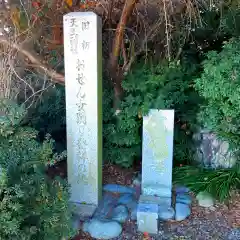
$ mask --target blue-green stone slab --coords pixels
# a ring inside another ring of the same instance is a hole
[[[171,198],[172,192],[172,174],[173,152],[174,119],[174,110],[163,110],[151,109],[148,115],[143,117],[143,133],[142,156],[142,195],[154,195],[162,197],[167,197]]]

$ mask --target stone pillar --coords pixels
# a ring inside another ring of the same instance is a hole
[[[102,192],[102,39],[101,41],[102,31],[101,20],[94,12],[72,12],[64,16],[64,49],[65,71],[66,105],[67,138],[68,166],[68,181],[70,185],[71,195],[71,202],[76,204],[79,214],[85,216],[91,216],[94,212],[101,198]]]
[[[142,194],[140,197],[137,212],[137,223],[139,231],[152,233],[156,234],[158,231],[158,226],[159,212],[160,208],[170,212],[174,215],[174,211],[171,206],[172,204],[172,174],[173,152],[173,140],[174,118],[174,110],[163,110],[151,109],[148,115],[143,117],[143,132],[142,155]]]
[[[143,117],[143,134],[142,157],[142,191],[143,195],[155,195],[155,196],[171,198],[172,186],[172,174],[173,152],[173,140],[174,118],[174,110],[160,110],[152,109],[149,113],[149,115]]]

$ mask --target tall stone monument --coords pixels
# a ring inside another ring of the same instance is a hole
[[[66,105],[67,138],[68,166],[68,181],[70,185],[71,197],[71,202],[76,204],[79,215],[90,216],[94,213],[102,194],[102,150],[102,39],[101,41],[102,31],[101,20],[94,12],[72,12],[64,16],[64,49],[65,71]]]
[[[173,152],[173,141],[174,119],[174,110],[162,110],[152,109],[147,116],[144,116],[143,121],[143,131],[142,154],[142,195],[140,196],[137,214],[138,229],[143,232],[156,233],[158,232],[158,224],[159,210],[160,208],[169,209],[169,211],[173,212],[171,205],[172,203],[172,174]]]
[[[174,110],[162,110],[152,109],[148,116],[144,116],[143,121],[143,133],[142,156],[142,195],[153,195],[163,197],[171,198],[172,186],[172,174],[173,152],[173,140],[174,118]]]

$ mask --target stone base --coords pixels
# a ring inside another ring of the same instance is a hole
[[[138,204],[137,215],[137,219],[138,231],[142,232],[146,232],[152,234],[157,234],[158,232],[158,204],[150,203],[140,203]]]
[[[142,232],[146,232],[154,234],[158,234],[158,221],[162,219],[163,216],[170,217],[170,218],[174,216],[174,210],[171,211],[173,212],[168,213],[169,209],[172,209],[171,204],[172,206],[172,198],[166,197],[162,197],[150,195],[141,195],[139,199],[139,202],[137,212],[137,220],[138,230]],[[167,211],[168,212],[164,215],[160,213],[159,209],[163,209]]]
[[[88,218],[91,218],[96,210],[97,206],[96,205],[84,204],[77,203],[73,203],[75,208],[75,214],[79,216],[80,218],[80,219],[84,220]]]
[[[172,187],[171,185],[167,186],[168,185],[159,184],[147,183],[147,182],[142,184],[142,194],[144,195],[159,196],[164,197],[168,198],[167,197],[171,198],[172,194]]]
[[[163,197],[148,195],[141,195],[139,199],[139,203],[151,203],[159,205],[163,205],[167,207],[171,207],[172,202],[172,198],[167,197]]]

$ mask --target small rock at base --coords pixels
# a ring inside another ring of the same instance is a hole
[[[159,208],[159,212],[158,215],[160,220],[164,220],[164,221],[168,220],[173,219],[173,218],[175,214],[175,212],[173,208],[172,207],[164,206],[165,205],[161,206],[160,204]]]
[[[118,199],[118,203],[119,205],[122,204],[127,205],[131,203],[133,200],[134,202],[134,196],[131,194],[128,193],[123,195]]]
[[[175,210],[175,220],[180,221],[184,220],[185,219],[190,215],[191,211],[189,206],[185,204],[181,203],[176,203]]]
[[[125,206],[121,205],[120,205],[115,208],[113,210],[112,214],[111,219],[118,222],[123,223],[127,220],[128,216],[128,210]]]
[[[199,206],[206,207],[210,207],[214,205],[214,199],[210,193],[206,192],[199,192],[196,197],[196,198],[198,201]]]
[[[129,187],[116,184],[107,184],[103,186],[103,190],[106,191],[117,193],[124,193],[135,194],[135,192],[133,188]]]
[[[92,238],[101,239],[105,239],[105,240],[114,238],[118,237],[121,233],[122,231],[122,227],[118,222],[112,221],[101,221],[94,219],[93,219],[89,222],[85,222],[83,225],[83,230],[84,232],[88,232],[91,236]]]
[[[176,202],[178,203],[182,203],[190,205],[192,201],[191,197],[187,194],[177,194],[176,198]]]

